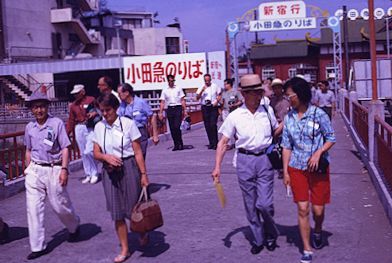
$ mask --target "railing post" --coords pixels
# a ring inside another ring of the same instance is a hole
[[[348,97],[348,93],[346,89],[339,89],[338,94],[339,98],[338,96],[339,102],[340,108],[339,108],[342,113],[344,114],[345,112],[345,97]]]
[[[369,146],[368,153],[369,161],[373,163],[375,162],[375,150],[376,152],[375,137],[376,133],[375,132],[375,116],[379,116],[383,121],[385,117],[384,112],[384,105],[382,101],[378,100],[374,101],[369,102],[368,124],[368,136]]]
[[[353,104],[354,100],[356,103],[358,100],[358,96],[356,91],[351,91],[349,94],[349,108],[350,118],[349,120],[351,125],[354,125],[353,120],[354,120],[353,117],[354,119],[353,112]]]

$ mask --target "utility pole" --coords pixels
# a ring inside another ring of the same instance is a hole
[[[348,21],[347,12],[347,8],[344,4],[343,9],[343,33],[344,45],[345,63],[344,62],[345,68],[345,86],[347,90],[349,87],[349,79],[350,65],[349,54],[349,50],[348,27]],[[370,9],[369,12],[370,14]]]
[[[370,40],[369,38],[370,46],[371,66],[372,86],[372,100],[375,101],[378,99],[377,78],[376,47],[375,29],[374,14],[374,0],[368,0],[369,10],[369,26]]]

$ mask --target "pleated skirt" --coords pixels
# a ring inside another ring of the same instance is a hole
[[[133,208],[137,202],[141,191],[140,176],[139,170],[138,170],[135,158],[132,157],[123,161],[123,172],[114,172],[108,173],[104,167],[103,172],[102,182],[106,199],[106,203],[107,209],[110,213],[113,220],[122,220],[126,218],[130,219],[131,213]]]

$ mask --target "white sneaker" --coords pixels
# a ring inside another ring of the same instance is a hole
[[[91,176],[91,178],[90,183],[93,184],[97,183],[99,179],[98,176]]]
[[[82,180],[82,184],[86,184],[90,182],[91,177],[90,176],[86,176],[86,178]]]

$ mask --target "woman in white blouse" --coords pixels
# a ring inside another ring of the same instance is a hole
[[[95,126],[94,133],[94,157],[103,163],[103,175],[102,180],[106,199],[107,209],[111,214],[112,218],[115,222],[115,227],[121,246],[121,253],[115,257],[114,262],[124,262],[130,255],[128,248],[127,231],[127,225],[124,218],[130,218],[132,209],[137,201],[142,187],[146,186],[149,184],[139,139],[141,135],[134,121],[125,117],[119,117],[116,112],[119,106],[117,98],[112,94],[105,94],[98,98],[98,103],[104,119]],[[146,235],[141,239],[146,241]]]

